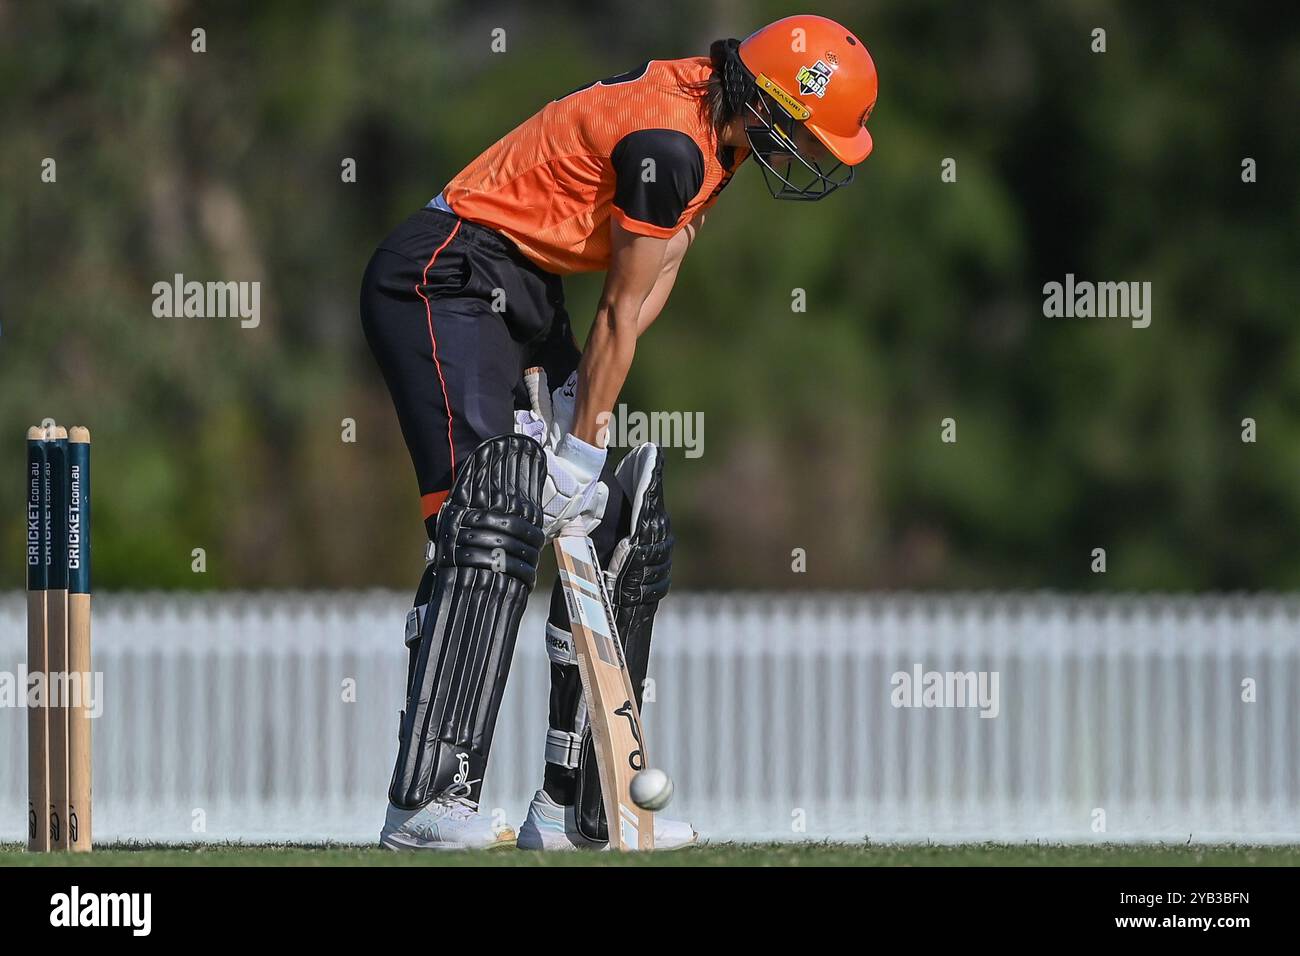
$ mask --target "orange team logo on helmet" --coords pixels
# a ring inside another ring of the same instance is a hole
[[[832,69],[827,62],[819,59],[812,67],[805,66],[800,68],[797,77],[801,94],[805,95],[812,94],[820,98],[824,97],[826,87],[831,77]]]
[[[757,31],[741,43],[737,53],[759,89],[770,96],[791,118],[802,122],[836,159],[850,167],[864,161],[872,150],[872,137],[864,126],[877,98],[877,76],[874,63],[864,44],[846,28],[827,18],[805,14],[781,19]]]

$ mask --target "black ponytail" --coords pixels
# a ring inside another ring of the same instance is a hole
[[[713,74],[708,84],[705,105],[714,128],[719,131],[736,116],[742,113],[746,103],[752,95],[753,79],[740,59],[738,52],[739,40],[731,38],[715,40],[710,47],[710,58],[713,70]]]

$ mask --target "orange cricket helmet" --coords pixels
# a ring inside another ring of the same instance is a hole
[[[864,126],[876,103],[878,79],[874,63],[863,42],[835,21],[820,16],[794,15],[767,25],[739,43],[735,54],[760,95],[745,105],[758,125],[745,124],[750,144],[775,197],[793,199],[819,199],[852,180],[853,167],[866,159],[873,147],[872,136]],[[799,122],[838,162],[824,171],[819,161],[803,154],[798,148],[795,126]],[[797,165],[805,182],[797,186],[791,179]],[[834,175],[842,166],[849,167],[837,180]]]

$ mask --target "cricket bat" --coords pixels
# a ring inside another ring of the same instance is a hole
[[[609,848],[627,851],[654,849],[653,813],[636,807],[629,794],[632,777],[648,765],[644,733],[599,561],[589,536],[562,536],[555,538],[554,545],[587,707],[609,833]]]

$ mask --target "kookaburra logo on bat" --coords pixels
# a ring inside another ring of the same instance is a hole
[[[628,757],[629,765],[638,772],[644,768],[643,744],[637,722],[634,716],[633,703],[629,700],[625,700],[624,704],[615,710],[615,714],[628,720],[631,733],[637,744],[637,748],[630,753]]]

